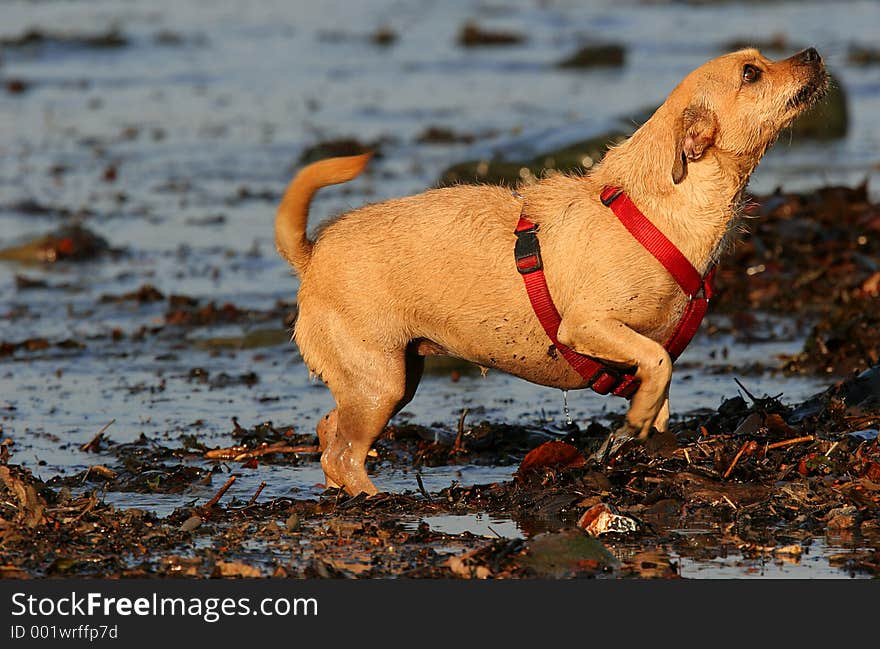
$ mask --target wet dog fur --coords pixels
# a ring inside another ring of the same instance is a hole
[[[584,176],[553,174],[518,190],[519,196],[504,187],[460,185],[361,207],[330,223],[313,242],[305,233],[309,204],[318,188],[356,178],[368,162],[369,155],[323,160],[303,168],[291,182],[278,209],[275,228],[278,251],[301,277],[294,337],[308,368],[325,382],[337,405],[318,425],[326,483],[353,494],[377,492],[364,467],[367,453],[390,419],[413,398],[423,370],[425,354],[448,354],[540,384],[565,389],[585,388],[585,382],[559,354],[548,353],[550,343],[533,310],[513,262],[514,228],[521,212],[538,224],[547,284],[562,318],[558,340],[576,351],[620,368],[634,368],[640,383],[616,438],[642,437],[667,427],[672,363],[662,344],[676,325],[688,300],[671,276],[598,199],[604,185],[620,186],[702,274],[720,256],[737,228],[742,192],[761,158],[786,126],[823,94],[828,80],[821,57],[811,48],[781,61],[771,61],[752,48],[720,56],[695,69],[677,86],[649,120],[627,140],[609,150],[601,163]]]

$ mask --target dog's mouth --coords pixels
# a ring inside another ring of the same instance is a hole
[[[788,101],[786,105],[786,109],[800,111],[805,109],[812,105],[826,94],[828,83],[828,75],[824,71],[815,75],[796,92]]]

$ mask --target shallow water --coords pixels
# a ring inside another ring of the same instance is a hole
[[[0,359],[0,428],[17,442],[15,459],[45,478],[78,472],[96,460],[78,448],[111,420],[106,436],[120,443],[145,434],[160,441],[191,432],[208,445],[228,445],[233,415],[246,427],[266,420],[308,432],[333,403],[324,387],[310,380],[292,343],[250,349],[204,348],[205,341],[283,324],[274,322],[182,330],[176,335],[129,339],[140,328],[161,323],[167,304],[99,303],[101,295],[126,293],[148,282],[163,291],[260,310],[295,298],[296,281],[274,251],[272,222],[276,201],[306,147],[325,137],[355,136],[364,141],[381,139],[384,156],[373,161],[371,173],[345,188],[328,188],[314,205],[313,221],[363,203],[420,191],[434,183],[444,166],[499,148],[535,152],[600,132],[616,118],[659,102],[687,71],[718,52],[723,42],[747,35],[764,38],[781,31],[797,44],[815,44],[850,93],[851,128],[847,138],[830,143],[789,146],[783,137],[752,179],[755,192],[877,179],[880,144],[880,89],[875,68],[853,68],[844,59],[849,41],[872,43],[880,17],[880,4],[868,1],[835,3],[783,2],[761,6],[685,7],[635,3],[428,1],[206,3],[159,0],[146,4],[93,0],[61,3],[5,2],[0,38],[17,36],[30,27],[91,34],[117,25],[130,42],[125,48],[101,50],[64,45],[4,51],[0,76],[29,81],[27,93],[0,95],[0,248],[79,219],[125,252],[117,258],[45,267],[0,262],[0,340],[17,341],[32,337],[83,342],[86,349],[21,352]],[[469,422],[485,419],[549,426],[563,423],[560,391],[537,387],[498,373],[465,373],[454,383],[447,370],[428,375],[402,419],[454,429],[462,408],[470,408]],[[682,358],[670,392],[675,413],[716,405],[737,393],[734,375],[714,372],[713,352],[729,348],[724,364],[770,363],[801,348],[799,340],[750,345],[720,337],[700,336]],[[248,469],[229,493],[246,499],[265,480],[264,497],[318,494],[322,477],[315,462],[301,466]],[[584,38],[625,41],[629,50],[624,68],[575,72],[555,70],[551,64],[574,50]],[[455,45],[456,30],[471,17],[490,27],[528,33],[523,46],[466,50]],[[421,469],[426,489],[507,479],[514,467],[462,467]],[[766,375],[743,378],[748,390],[794,402],[824,387],[824,381]],[[624,401],[582,392],[568,395],[572,414],[579,425],[623,410]],[[181,496],[105,495],[108,502],[166,512],[188,499],[207,499],[214,487]],[[434,124],[478,135],[473,145],[424,145],[415,136]],[[194,368],[235,376],[254,370],[258,384],[212,389],[189,379]],[[416,490],[415,473],[382,466],[375,480],[382,489]],[[371,44],[365,36],[384,24],[398,32],[399,40],[386,49]],[[19,290],[15,275],[45,280],[50,288]],[[28,214],[15,206],[30,199],[48,207],[50,214]],[[169,30],[181,37],[178,44],[159,44],[156,36]],[[114,344],[106,336],[117,328],[125,337]],[[109,167],[116,171],[115,181],[104,180]]]
[[[686,579],[743,579],[758,578],[781,579],[836,579],[869,578],[869,575],[847,572],[831,561],[832,556],[838,563],[848,554],[867,549],[855,539],[837,536],[812,539],[800,556],[774,555],[770,553],[756,556],[745,554],[737,549],[711,559],[691,557],[674,550],[668,552],[669,560],[677,566],[677,574]],[[529,538],[519,523],[513,520],[486,514],[426,516],[410,524],[413,530],[418,523],[425,523],[435,532],[450,534],[468,533],[489,539],[502,537],[510,539]],[[676,535],[683,537],[708,533],[708,530],[677,530]],[[614,551],[622,559],[626,549]]]

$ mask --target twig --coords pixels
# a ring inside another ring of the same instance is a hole
[[[780,448],[795,444],[804,442],[815,441],[815,437],[811,435],[809,436],[804,436],[781,441],[770,444],[766,447],[768,451],[769,450]]]
[[[86,482],[89,476],[94,473],[101,477],[111,480],[115,479],[117,476],[116,472],[102,465],[94,465],[87,468],[83,476],[82,485]]]
[[[202,508],[204,510],[208,510],[215,506],[226,492],[236,480],[237,476],[232,474],[227,481],[218,491]]]
[[[80,446],[80,450],[86,452],[95,451],[103,437],[104,432],[117,420],[114,418],[104,425],[90,441]]]
[[[464,452],[463,441],[465,419],[469,412],[469,408],[464,408],[459,418],[457,434],[452,450],[453,453]]]
[[[95,506],[99,503],[99,499],[96,495],[94,491],[92,491],[89,496],[89,500],[86,507],[75,517],[70,522],[77,522],[83,518],[87,514],[94,509]]]
[[[737,464],[739,460],[743,453],[750,449],[753,451],[757,444],[753,441],[750,440],[745,442],[738,451],[730,465],[725,472],[722,477],[722,479],[727,479],[730,474]]]
[[[207,459],[232,459],[238,455],[249,450],[244,446],[234,446],[226,448],[209,450],[205,452],[204,457]]]
[[[257,499],[267,484],[265,481],[262,481],[256,491],[248,502],[248,506],[254,505]]]
[[[739,379],[734,377],[734,380],[736,383],[743,391],[746,395],[753,403],[758,404],[759,400],[747,389],[744,386],[739,380]]]
[[[243,453],[233,459],[237,461],[274,453],[320,453],[320,446],[309,445],[307,446],[262,446],[250,451]]]
[[[840,443],[839,441],[835,441],[825,454],[825,457],[830,457],[830,455]]]
[[[314,445],[302,446],[289,446],[285,445],[271,446],[266,443],[254,449],[250,449],[245,446],[235,446],[219,449],[213,449],[205,452],[204,457],[207,459],[215,459],[239,461],[273,453],[320,453],[320,448]]]

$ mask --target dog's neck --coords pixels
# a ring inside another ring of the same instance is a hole
[[[640,209],[682,252],[700,273],[704,273],[733,239],[739,222],[741,196],[752,169],[744,169],[733,159],[711,146],[700,160],[688,164],[686,177],[678,184],[673,183],[672,170],[676,148],[675,135],[667,125],[671,122],[658,113],[626,141],[610,149],[603,160],[589,176],[601,186],[610,185],[621,186]]]

